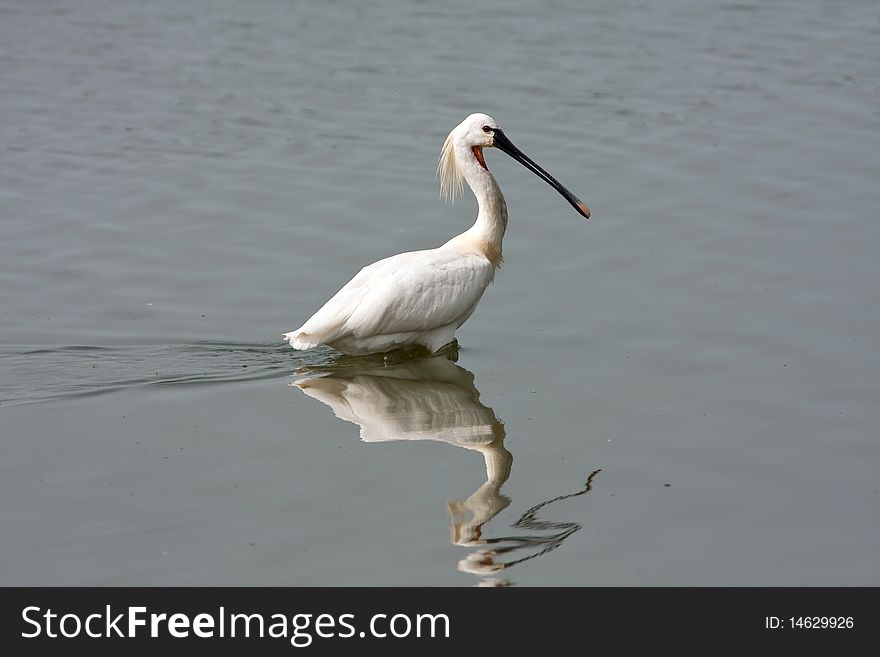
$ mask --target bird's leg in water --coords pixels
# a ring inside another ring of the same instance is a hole
[[[429,351],[426,347],[419,345],[398,349],[384,354],[384,365],[393,365],[415,359],[440,356],[456,362],[458,359],[458,353],[459,345],[457,339],[453,340],[440,348],[434,352]]]
[[[428,348],[420,345],[402,348],[384,354],[384,365],[393,365],[415,359],[426,357],[432,355]]]
[[[435,355],[441,355],[454,362],[457,362],[459,354],[459,344],[457,339],[453,338],[453,340],[445,345],[438,349]]]

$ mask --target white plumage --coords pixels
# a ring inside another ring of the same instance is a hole
[[[362,354],[384,352],[419,343],[433,352],[451,341],[455,330],[470,316],[494,274],[494,266],[480,254],[459,252],[442,248],[404,253],[381,260],[364,268],[299,329],[285,335],[294,349],[308,349],[324,342],[347,354]]]
[[[586,206],[509,142],[494,119],[484,114],[472,114],[451,132],[443,146],[438,166],[441,188],[446,197],[452,199],[466,181],[475,195],[479,210],[475,223],[471,228],[437,248],[394,255],[365,267],[298,329],[284,334],[283,338],[295,349],[306,350],[324,343],[346,354],[361,355],[420,345],[434,352],[453,340],[455,330],[470,317],[502,261],[502,241],[507,223],[506,203],[496,181],[485,165],[482,148],[495,146],[508,153],[555,187],[584,217],[590,217]]]

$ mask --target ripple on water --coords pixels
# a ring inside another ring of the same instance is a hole
[[[264,344],[236,344],[213,342],[171,345],[148,345],[117,347],[85,346],[37,347],[33,346],[3,347],[0,351],[0,359],[5,375],[0,386],[0,406],[94,396],[138,386],[173,385],[199,385],[253,381],[286,376],[298,368],[315,364],[326,358],[328,350],[316,350],[307,354],[293,352],[286,345]]]

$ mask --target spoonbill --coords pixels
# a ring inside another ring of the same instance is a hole
[[[402,253],[378,261],[362,269],[298,329],[282,335],[293,349],[306,350],[324,344],[348,355],[382,353],[408,347],[423,346],[433,353],[453,340],[455,330],[470,317],[502,261],[502,242],[508,219],[506,203],[499,186],[486,165],[482,149],[494,147],[506,153],[551,185],[587,220],[590,216],[589,208],[546,171],[513,145],[494,118],[482,113],[473,113],[450,132],[441,150],[437,171],[442,195],[450,201],[461,194],[465,181],[477,199],[478,214],[472,227],[436,248]]]

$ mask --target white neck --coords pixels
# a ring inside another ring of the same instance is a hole
[[[508,216],[505,199],[494,177],[487,169],[483,168],[468,145],[455,144],[455,154],[457,163],[467,183],[477,200],[478,212],[476,220],[472,227],[449,242],[450,246],[471,246],[484,255],[497,269],[502,263],[502,243],[508,220]]]

